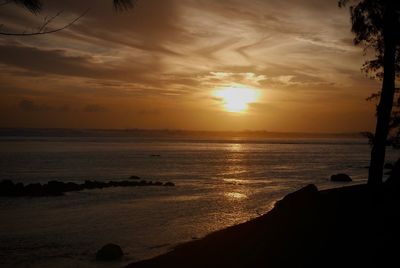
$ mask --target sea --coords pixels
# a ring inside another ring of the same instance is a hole
[[[174,187],[117,187],[66,193],[62,196],[52,197],[0,197],[0,267],[120,267],[132,262],[152,257],[167,252],[182,243],[199,239],[212,232],[253,219],[269,211],[277,200],[289,193],[311,183],[322,189],[341,187],[349,184],[330,182],[331,174],[345,173],[351,176],[354,184],[366,182],[370,153],[370,147],[366,139],[359,137],[328,137],[318,138],[302,137],[274,138],[256,137],[226,137],[210,138],[186,137],[136,137],[88,136],[80,137],[0,136],[0,180],[8,179],[25,184],[55,180],[70,182],[125,180],[134,175],[146,180],[176,183]],[[102,263],[95,261],[96,251],[108,242],[120,245],[125,255],[120,262]],[[394,162],[399,156],[399,152],[388,148],[387,162]]]

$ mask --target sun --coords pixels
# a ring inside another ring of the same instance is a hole
[[[234,113],[242,113],[248,110],[248,104],[255,102],[259,98],[259,94],[258,90],[249,87],[243,86],[229,86],[231,87],[226,87],[216,90],[214,94],[217,98],[221,100],[226,111]]]

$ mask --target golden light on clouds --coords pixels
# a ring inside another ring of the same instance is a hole
[[[215,97],[221,100],[223,106],[225,111],[235,113],[243,113],[247,111],[250,103],[254,103],[259,99],[260,95],[259,90],[250,87],[244,86],[230,86],[219,89],[214,92]]]
[[[296,0],[241,1],[189,0],[185,1],[167,0],[143,0],[131,12],[115,13],[108,0],[46,1],[45,10],[36,16],[27,16],[26,10],[16,5],[6,5],[0,9],[2,31],[21,32],[41,24],[45,16],[50,17],[63,9],[63,13],[54,23],[54,27],[64,25],[91,6],[91,11],[73,26],[58,33],[46,36],[27,38],[0,36],[0,127],[89,128],[132,128],[208,130],[255,130],[309,132],[355,132],[371,130],[375,127],[375,104],[365,102],[365,98],[381,87],[378,83],[363,76],[359,70],[364,60],[361,50],[353,45],[348,12],[337,7],[336,1]]]

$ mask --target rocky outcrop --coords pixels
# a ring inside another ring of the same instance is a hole
[[[330,180],[334,182],[351,182],[352,180],[350,176],[346,174],[342,173],[338,173],[340,174],[332,175]]]
[[[200,239],[187,242],[178,246],[173,250],[159,256],[129,264],[126,268],[165,268],[188,267],[194,268],[215,267],[245,268],[250,267],[267,267],[271,268],[294,267],[321,268],[352,267],[374,268],[387,267],[400,267],[399,250],[398,244],[400,233],[398,212],[400,208],[400,175],[390,178],[391,184],[384,188],[380,187],[374,189],[370,186],[361,184],[318,191],[315,186],[310,185],[284,197],[273,209],[266,214],[241,224],[212,233]],[[395,174],[399,174],[400,168],[400,162],[395,169]]]
[[[316,199],[319,197],[319,192],[316,186],[312,184],[310,184],[294,192],[287,195],[282,199],[276,202],[275,207],[276,208],[283,209],[288,208],[293,209],[291,208],[297,209],[301,207],[306,207],[314,204]]]
[[[45,184],[35,183],[29,184],[25,186],[21,183],[15,183],[10,180],[4,180],[0,182],[0,196],[14,197],[23,196],[35,197],[44,196],[58,196],[62,195],[66,192],[79,191],[84,190],[99,189],[111,187],[125,187],[148,186],[175,186],[175,184],[171,182],[161,183],[163,182],[155,182],[143,180],[139,181],[135,179],[136,180],[110,181],[106,182],[100,181],[95,181],[87,180],[81,184],[70,182],[50,181]]]
[[[122,250],[120,246],[115,244],[110,243],[105,245],[102,248],[97,251],[96,256],[96,260],[99,261],[115,261],[120,260],[123,256],[124,255]]]

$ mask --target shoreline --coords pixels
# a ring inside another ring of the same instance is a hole
[[[275,204],[274,208],[266,214],[247,222],[212,233],[198,240],[188,242],[178,246],[171,251],[157,257],[129,264],[126,268],[155,267],[396,267],[400,262],[397,257],[397,253],[400,247],[397,243],[400,238],[400,222],[396,214],[400,207],[400,162],[397,162],[392,174],[380,189],[373,189],[365,184],[361,184],[323,190],[319,190],[312,184],[287,195]]]

